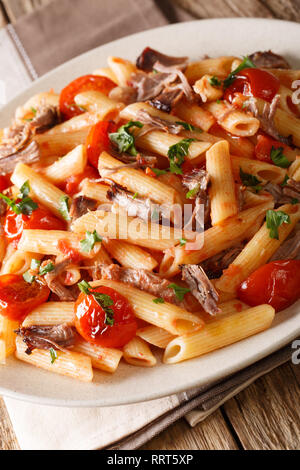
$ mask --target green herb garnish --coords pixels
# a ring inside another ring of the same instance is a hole
[[[179,300],[179,301],[183,301],[184,297],[185,294],[191,291],[189,290],[191,289],[185,288],[174,283],[173,283],[169,285],[168,284],[168,288],[172,288],[173,289],[176,296]]]
[[[50,348],[49,353],[50,351],[51,364],[53,364],[57,358],[58,357],[57,354],[56,350],[54,348]]]
[[[136,199],[139,195],[137,191],[132,197],[132,199]]]
[[[182,121],[176,121],[175,123],[182,126],[185,130],[190,131],[204,132],[198,127],[196,127],[189,123]]]
[[[80,241],[81,250],[85,252],[90,252],[94,247],[97,242],[101,242],[102,241],[102,237],[100,237],[96,231],[95,229],[92,233],[88,231],[86,231],[86,238]]]
[[[59,202],[60,206],[59,207],[59,211],[62,216],[66,221],[70,221],[71,219],[69,212],[69,197],[65,195],[62,195]]]
[[[160,304],[165,303],[164,299],[162,298],[155,298],[157,299],[153,299],[153,302],[156,304]]]
[[[2,198],[13,211],[17,214],[31,215],[31,213],[39,207],[28,195],[30,190],[29,182],[25,181],[20,190],[20,194],[18,198],[20,200],[18,203],[16,199],[11,199],[0,192],[0,198]]]
[[[244,172],[243,171],[241,167],[240,168],[240,177],[243,185],[249,187],[251,187],[257,194],[262,188],[261,184],[260,186],[261,181],[254,175]]]
[[[170,171],[173,173],[178,174],[182,174],[182,171],[181,166],[184,162],[185,158],[184,158],[188,153],[189,147],[192,142],[196,140],[194,139],[184,139],[175,144],[171,146],[170,146],[168,151],[168,155],[170,162]]]
[[[186,239],[182,237],[180,240],[180,246],[184,246],[187,242],[187,240]]]
[[[221,80],[219,80],[216,76],[212,76],[209,80],[210,85],[214,87],[222,86],[220,85],[222,84]]]
[[[283,168],[288,168],[291,164],[291,163],[283,153],[283,147],[280,147],[276,148],[273,146],[272,145],[270,156],[275,165],[280,167]]]
[[[23,272],[23,278],[27,283],[32,284],[35,280],[35,276],[30,274],[29,270],[28,272],[27,270],[24,274]]]
[[[158,176],[166,174],[168,172],[165,170],[163,170],[155,168],[151,168],[152,171]]]
[[[39,271],[39,275],[43,276],[44,275],[54,270],[55,269],[54,265],[50,260],[50,262],[46,264],[48,265],[42,266],[40,267]]]
[[[224,88],[226,88],[230,86],[232,84],[236,77],[235,76],[241,71],[246,68],[256,68],[255,64],[250,60],[248,56],[244,56],[243,60],[239,66],[229,74],[225,80],[223,82]]]
[[[38,270],[39,270],[41,263],[41,261],[36,259],[32,259],[31,262],[31,264],[30,268],[35,271]]]
[[[285,187],[286,186],[289,179],[289,176],[286,174],[284,178],[284,179],[280,185],[281,187]]]
[[[79,288],[84,294],[88,295],[92,295],[101,308],[104,310],[105,314],[105,324],[110,325],[108,326],[113,326],[114,322],[114,311],[110,307],[114,304],[113,300],[109,295],[100,293],[96,291],[95,290],[88,282],[84,280],[77,284]]]
[[[137,151],[135,147],[135,139],[129,130],[133,127],[142,128],[143,124],[138,121],[134,121],[130,120],[128,123],[122,126],[114,133],[110,133],[109,136],[110,139],[118,148],[119,153],[126,152],[133,156],[137,156]]]
[[[288,223],[287,224],[291,223],[289,215],[282,211],[268,210],[266,213],[266,225],[269,230],[269,234],[270,238],[277,239],[278,241],[279,237],[278,228],[279,227],[284,223]]]
[[[187,192],[186,197],[187,199],[191,199],[197,196],[198,193],[200,188],[200,183],[198,184],[192,189]]]

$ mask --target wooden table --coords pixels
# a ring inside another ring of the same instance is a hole
[[[216,449],[300,449],[300,366],[285,364],[257,381],[228,402],[212,415],[194,428],[190,428],[184,419],[180,420],[142,447],[146,450]],[[186,0],[172,0],[177,4],[182,6],[199,18],[244,16],[269,17],[280,18],[295,21],[300,21],[300,0]],[[13,22],[23,15],[53,0],[1,0],[0,5],[0,27],[10,21]],[[20,449],[3,401],[0,397],[0,450]]]

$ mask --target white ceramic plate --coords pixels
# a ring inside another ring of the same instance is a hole
[[[300,334],[300,301],[285,311],[277,314],[273,326],[267,331],[230,346],[204,356],[175,365],[160,364],[152,369],[134,367],[126,364],[121,364],[116,374],[112,375],[96,372],[93,383],[87,384],[38,369],[9,357],[6,366],[0,366],[0,394],[42,404],[85,407],[117,405],[153,399],[189,389],[219,379],[240,369],[266,356],[289,342]],[[53,88],[59,90],[76,77],[91,72],[98,67],[105,66],[107,56],[114,55],[134,60],[144,47],[150,46],[171,55],[186,55],[195,60],[205,54],[212,56],[225,55],[244,55],[259,50],[272,50],[287,57],[293,66],[300,68],[299,44],[300,40],[300,28],[298,24],[274,20],[254,19],[214,19],[176,24],[133,35],[98,48],[78,57],[59,67],[38,80],[27,90],[3,108],[0,118],[0,127],[7,125],[16,107],[35,93]]]

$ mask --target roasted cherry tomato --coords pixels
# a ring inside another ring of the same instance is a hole
[[[17,246],[18,242],[22,235],[23,229],[33,229],[56,230],[65,230],[65,223],[53,215],[45,208],[40,207],[30,214],[32,215],[16,214],[13,210],[9,209],[6,214],[4,226],[4,232],[7,239],[12,242]]]
[[[47,301],[50,291],[48,287],[38,282],[28,283],[23,279],[22,275],[12,274],[8,274],[0,276],[0,314],[14,321],[23,321],[26,316],[34,309],[41,304]]]
[[[0,192],[4,191],[6,189],[10,186],[11,186],[10,178],[6,175],[0,175]]]
[[[255,156],[258,160],[265,161],[265,162],[273,164],[274,163],[271,158],[271,153],[272,147],[277,148],[283,148],[283,154],[285,149],[289,149],[289,147],[284,144],[283,143],[272,138],[266,135],[261,134],[257,136],[257,143],[255,147]]]
[[[116,132],[117,128],[116,124],[112,121],[100,121],[92,127],[87,137],[86,145],[87,151],[88,160],[94,167],[98,168],[98,161],[100,154],[104,151],[109,151],[110,145],[109,133]]]
[[[300,298],[300,260],[280,260],[266,264],[255,271],[239,286],[238,293],[238,298],[242,301],[251,306],[263,304],[270,304],[276,311],[280,311],[288,307]]]
[[[60,111],[62,116],[65,121],[77,115],[82,114],[83,110],[76,106],[74,99],[77,94],[87,91],[92,90],[98,91],[104,93],[106,96],[116,85],[113,81],[108,78],[103,76],[91,75],[86,75],[76,79],[70,83],[61,91],[60,98]]]
[[[64,192],[71,196],[75,195],[80,190],[79,186],[83,179],[88,178],[94,179],[99,178],[99,173],[92,166],[88,165],[87,165],[83,173],[82,173],[68,177],[65,181],[61,186]]]
[[[105,324],[106,313],[95,299],[92,294],[88,295],[81,293],[78,298],[75,304],[75,326],[80,335],[89,342],[95,344],[102,346],[120,348],[130,341],[135,335],[137,327],[137,323],[132,308],[127,299],[113,289],[105,286],[101,286],[93,289],[93,292],[100,293],[110,296],[113,301],[111,308],[113,311],[113,325]]]
[[[246,68],[236,75],[236,77],[232,84],[225,90],[224,99],[232,103],[235,93],[241,93],[248,96],[248,95],[260,98],[266,101],[271,102],[274,97],[278,92],[280,85],[279,79],[269,72],[256,68]]]

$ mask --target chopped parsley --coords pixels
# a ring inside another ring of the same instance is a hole
[[[54,348],[50,348],[49,353],[50,351],[51,364],[53,364],[57,358],[58,357],[57,354],[56,350]]]
[[[77,284],[79,288],[84,294],[88,295],[92,295],[101,308],[104,310],[105,314],[105,319],[104,321],[106,325],[113,326],[114,324],[114,311],[110,307],[114,304],[113,300],[109,295],[100,293],[100,292],[95,291],[95,287],[94,289],[87,281],[84,280]]]
[[[266,213],[266,225],[269,230],[269,234],[270,238],[273,238],[278,240],[279,238],[278,228],[284,223],[290,224],[290,219],[289,215],[282,211],[268,210]]]
[[[168,172],[165,170],[163,170],[155,168],[151,168],[152,171],[158,176],[166,174]]]
[[[198,193],[200,188],[200,183],[198,183],[195,187],[187,192],[186,197],[187,199],[191,199],[197,196]]]
[[[133,127],[142,128],[143,124],[138,121],[134,121],[130,120],[128,123],[122,126],[114,133],[110,133],[109,136],[110,139],[118,148],[119,153],[126,152],[133,156],[137,156],[137,151],[135,147],[135,139],[129,130]]]
[[[59,211],[62,216],[66,221],[70,221],[71,219],[69,212],[69,197],[65,195],[62,195],[59,202]]]
[[[212,76],[209,80],[210,85],[214,87],[222,86],[220,85],[222,84],[221,80],[219,80],[216,76]]]
[[[260,191],[262,188],[261,184],[260,186],[261,181],[254,175],[244,172],[243,171],[241,167],[240,168],[240,177],[243,185],[249,187],[251,187],[256,193]]]
[[[132,199],[136,199],[139,195],[137,191],[132,197]]]
[[[280,185],[281,187],[285,187],[286,186],[289,179],[289,176],[286,174],[284,179]]]
[[[168,154],[168,155],[170,162],[170,171],[173,173],[178,174],[182,174],[182,171],[181,166],[184,162],[185,158],[184,158],[188,153],[189,147],[192,142],[196,140],[194,139],[183,139],[176,144],[175,144],[169,147]]]
[[[256,68],[255,64],[250,60],[248,56],[244,56],[243,60],[239,66],[229,74],[225,80],[223,82],[224,88],[226,88],[230,86],[233,82],[235,80],[235,76],[241,71],[246,68]]]
[[[55,268],[54,269],[54,265],[50,260],[50,262],[46,264],[48,265],[42,266],[40,267],[39,271],[39,275],[43,276],[44,275],[54,270]]]
[[[161,304],[165,302],[163,298],[156,298],[152,300],[154,301],[153,302],[156,304]]]
[[[37,113],[37,109],[33,107],[30,107],[31,112],[35,115]]]
[[[102,237],[100,237],[96,231],[95,229],[92,233],[88,231],[86,231],[86,238],[80,241],[81,250],[85,252],[90,252],[94,247],[97,242],[101,242],[102,241]]]
[[[186,288],[185,288],[174,283],[173,283],[169,285],[168,284],[168,288],[172,288],[173,289],[176,296],[179,300],[179,301],[183,301],[184,297],[186,293],[190,292],[190,289]]]
[[[185,130],[190,131],[204,132],[198,127],[196,127],[189,123],[182,121],[176,121],[175,123],[182,126]]]
[[[291,163],[283,153],[283,147],[280,147],[276,148],[273,146],[272,146],[270,155],[271,159],[275,165],[280,167],[283,168],[288,168],[291,164]]]
[[[17,214],[31,215],[33,211],[37,209],[38,205],[29,197],[30,188],[28,180],[23,183],[20,189],[20,194],[18,198],[20,201],[16,203],[17,199],[11,199],[0,192],[0,198],[2,198],[11,209]]]
[[[182,237],[180,240],[180,246],[184,246],[187,242],[187,240],[186,239]]]
[[[55,269],[54,265],[51,261],[46,264],[48,265],[42,266],[40,261],[36,259],[32,259],[30,269],[23,274],[23,278],[26,282],[31,284],[31,283],[35,281],[37,275],[43,276],[48,273],[54,270]]]
[[[30,269],[35,270],[39,270],[41,263],[41,261],[33,258],[31,261],[31,264]]]

